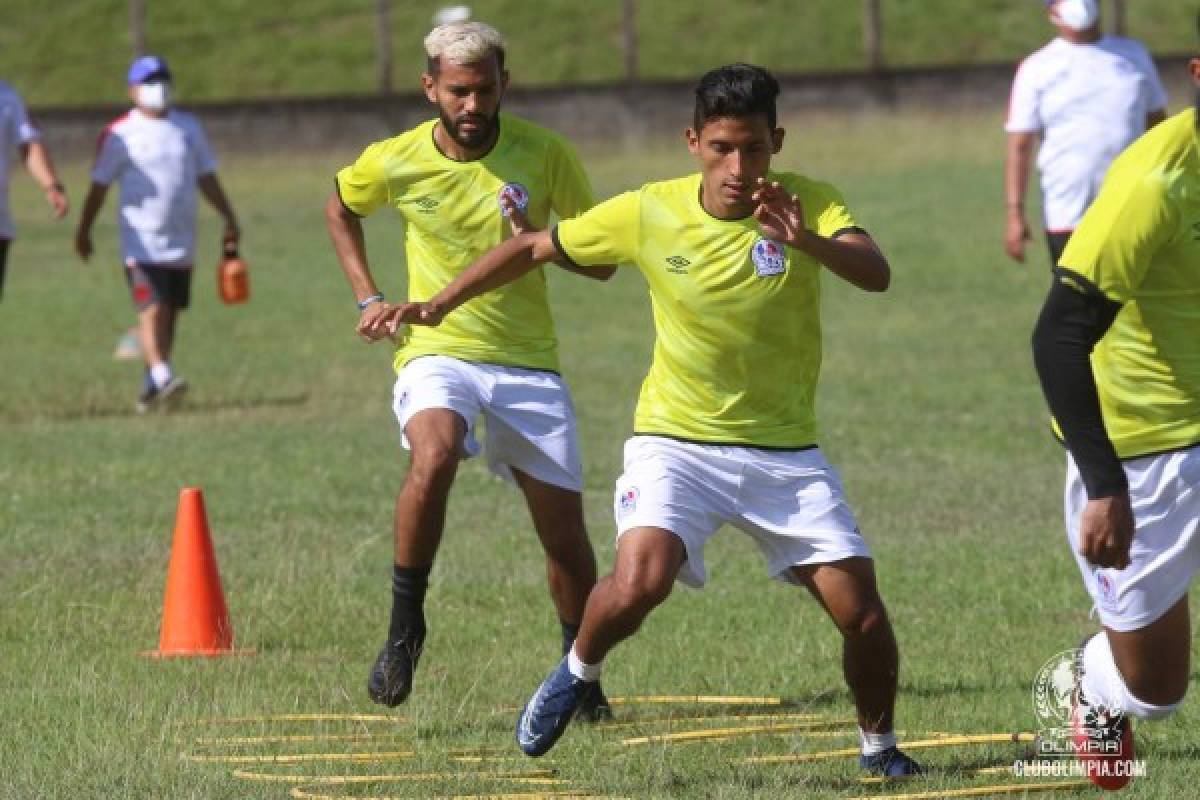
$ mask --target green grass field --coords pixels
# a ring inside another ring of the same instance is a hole
[[[270,96],[304,96],[375,92],[378,86],[375,47],[375,0],[207,0],[155,0],[146,4],[147,47],[166,56],[175,69],[178,94],[185,102]],[[637,17],[639,73],[646,78],[689,78],[717,64],[748,59],[784,74],[863,69],[862,3],[839,0],[766,0],[733,4],[719,0],[639,0]],[[36,106],[124,103],[124,75],[131,52],[128,0],[54,0],[52,14],[43,0],[6,0],[0,39],[0,77],[13,83]],[[476,18],[499,25],[509,39],[511,58],[525,85],[623,80],[622,3],[614,0],[584,4],[576,0],[470,0]],[[885,61],[892,66],[1016,62],[1052,37],[1039,3],[1002,0],[889,0],[883,3]],[[1128,34],[1142,39],[1157,53],[1189,52],[1194,45],[1196,5],[1179,0],[1138,0],[1128,3]],[[454,4],[448,0],[393,0],[391,22],[395,88],[411,92],[424,59],[421,43],[437,8]]]
[[[111,204],[96,235],[97,259],[84,268],[70,254],[72,224],[52,224],[27,177],[13,179],[20,231],[0,312],[0,658],[4,733],[0,738],[0,798],[186,798],[425,797],[570,791],[636,798],[852,797],[902,791],[862,785],[852,758],[773,766],[736,763],[743,756],[817,752],[854,743],[842,721],[826,736],[777,731],[716,741],[622,745],[623,737],[753,723],[736,717],[684,720],[718,708],[685,704],[617,708],[625,728],[572,728],[552,754],[537,762],[520,758],[511,737],[515,711],[558,657],[558,630],[545,587],[539,549],[518,496],[474,461],[461,469],[428,604],[431,638],[402,721],[208,721],[293,713],[373,714],[363,683],[388,621],[391,505],[406,468],[390,411],[390,353],[353,336],[356,312],[324,235],[321,206],[344,152],[226,158],[222,175],[243,220],[254,288],[249,306],[222,307],[212,284],[218,229],[212,214],[202,213],[202,261],[175,361],[194,385],[186,410],[171,416],[133,416],[140,368],[109,356],[132,316],[117,259]],[[793,120],[781,166],[834,181],[892,259],[893,290],[871,296],[827,280],[825,365],[819,401],[825,451],[841,471],[874,553],[903,654],[898,726],[909,741],[933,732],[1012,732],[1036,728],[1029,689],[1038,667],[1092,629],[1087,599],[1060,529],[1061,449],[1050,439],[1028,352],[1028,335],[1048,279],[1040,242],[1025,267],[1006,262],[1001,251],[1000,113],[985,116],[867,113]],[[838,636],[811,599],[766,579],[755,547],[730,530],[710,545],[711,583],[702,593],[681,588],[607,664],[609,694],[777,696],[793,701],[789,711],[845,719],[851,708],[840,676]],[[628,270],[603,287],[559,273],[551,276],[565,372],[575,392],[584,450],[587,516],[603,572],[612,562],[611,490],[651,343],[650,313],[640,277]],[[239,643],[258,655],[214,660],[152,661],[137,655],[155,645],[177,493],[185,485],[202,486]],[[1189,797],[1200,780],[1194,698],[1179,716],[1138,730],[1151,775],[1137,783],[1137,798]],[[641,148],[584,152],[601,195],[691,169],[677,136]],[[970,769],[1013,762],[1020,746],[1005,744],[924,751],[932,775],[912,792],[1014,782],[1008,775],[972,776]],[[392,298],[403,295],[399,223],[380,217],[367,226],[377,274]],[[414,754],[397,760],[268,762],[266,756],[399,751]],[[552,767],[563,784],[523,784],[498,775]],[[86,165],[72,162],[65,174],[78,202]],[[231,736],[316,736],[308,741],[232,742]],[[258,757],[245,763],[193,762],[187,754]],[[345,784],[320,784],[319,777],[394,776]],[[268,781],[234,776],[237,769],[284,778]]]

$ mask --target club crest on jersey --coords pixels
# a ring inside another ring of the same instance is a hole
[[[497,201],[503,215],[508,216],[504,206],[504,200],[507,199],[519,210],[523,212],[527,209],[529,202],[529,193],[526,187],[522,184],[518,182],[512,182],[504,185],[498,192]]]
[[[753,246],[751,254],[756,273],[760,277],[769,277],[785,273],[786,257],[783,247],[775,241],[761,237]]]
[[[1096,579],[1103,603],[1110,606],[1115,602],[1116,588],[1112,577],[1108,572],[1099,571],[1096,575]]]
[[[636,510],[639,494],[639,490],[635,487],[629,487],[621,492],[619,499],[619,512],[622,517]]]

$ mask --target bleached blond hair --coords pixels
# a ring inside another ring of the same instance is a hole
[[[441,25],[433,29],[423,41],[428,59],[428,68],[431,73],[436,72],[441,59],[456,65],[474,64],[487,59],[490,55],[495,54],[500,68],[504,66],[505,44],[502,36],[495,28],[483,23],[472,21],[461,21]]]

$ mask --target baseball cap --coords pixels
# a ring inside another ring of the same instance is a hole
[[[127,79],[128,84],[133,85],[159,80],[171,81],[171,75],[166,61],[160,57],[152,55],[146,55],[138,58],[133,61],[129,69]]]

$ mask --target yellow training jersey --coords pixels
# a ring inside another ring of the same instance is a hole
[[[806,254],[764,238],[754,219],[720,220],[706,213],[700,202],[701,175],[650,184],[611,199],[575,219],[562,222],[553,233],[561,253],[579,265],[633,263],[642,271],[649,285],[657,337],[650,371],[643,383],[635,419],[635,431],[697,441],[774,448],[802,448],[817,443],[814,401],[822,351],[820,315],[820,264]],[[857,227],[834,187],[795,174],[779,173],[769,175],[801,199],[807,227],[828,238]]]
[[[1197,135],[1195,110],[1186,111],[1158,125],[1135,142],[1113,163],[1096,200],[1072,236],[1060,262],[1062,268],[1091,282],[1108,298],[1123,305],[1112,326],[1093,351],[1091,359],[1107,431],[1120,457],[1129,458],[1200,444],[1200,139]]]
[[[500,210],[499,197],[503,190],[525,207],[531,223],[544,229],[552,213],[565,220],[593,206],[592,189],[574,151],[560,136],[526,121],[501,114],[499,138],[487,156],[463,163],[446,157],[432,139],[436,121],[429,121],[393,138],[370,145],[354,163],[337,173],[337,188],[345,208],[362,217],[387,204],[397,209],[404,219],[409,298],[428,300],[455,278],[466,266],[511,235],[511,226]],[[396,370],[415,357],[434,354],[494,364],[549,370],[558,370],[556,340],[543,271],[539,268],[509,285],[468,301],[436,327],[411,327],[396,350]]]

